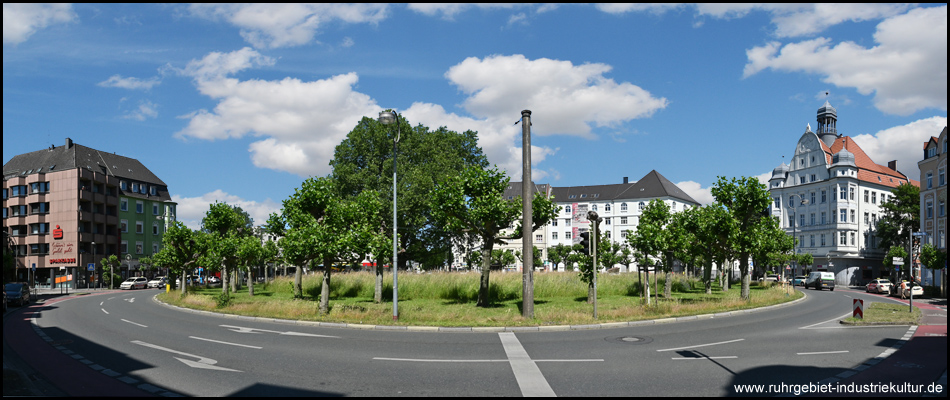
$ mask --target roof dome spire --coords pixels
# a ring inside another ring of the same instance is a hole
[[[817,133],[820,139],[830,148],[833,144],[837,136],[836,126],[837,116],[836,110],[827,100],[822,107],[817,110]]]

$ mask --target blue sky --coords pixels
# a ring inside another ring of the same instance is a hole
[[[825,100],[838,108],[838,132],[852,137],[880,165],[896,159],[900,171],[917,180],[923,142],[947,125],[947,5],[689,5],[547,5],[539,4],[449,5],[357,4],[223,5],[3,4],[3,159],[64,143],[67,136],[79,144],[139,159],[166,183],[179,207],[178,219],[196,228],[209,204],[216,200],[240,205],[262,224],[306,177],[329,175],[333,150],[363,115],[375,118],[380,110],[394,107],[414,125],[476,131],[489,161],[520,181],[521,141],[520,110],[532,109],[534,180],[558,186],[609,184],[642,177],[654,168],[703,203],[712,202],[709,189],[719,176],[764,176],[794,153],[794,145]]]

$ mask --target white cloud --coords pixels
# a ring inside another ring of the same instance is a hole
[[[566,134],[591,137],[591,126],[614,126],[633,119],[647,117],[668,104],[666,98],[654,98],[648,91],[627,82],[619,83],[603,76],[613,68],[596,62],[574,66],[572,62],[547,59],[529,60],[522,55],[501,56],[496,55],[480,59],[471,57],[454,66],[444,75],[469,96],[463,103],[464,108],[474,116],[484,118],[512,118],[512,110],[530,109],[533,113],[534,125],[532,132],[539,135]]]
[[[934,116],[929,118],[918,120],[905,125],[885,129],[873,134],[863,134],[852,137],[861,148],[875,163],[886,166],[889,161],[897,160],[898,170],[914,180],[920,180],[920,174],[917,163],[923,159],[923,144],[933,136],[938,136],[947,125],[947,117]]]
[[[287,4],[265,4],[193,4],[188,8],[193,16],[209,19],[222,19],[240,28],[240,35],[256,48],[275,48],[302,45],[312,42],[318,30],[324,24],[333,21],[342,21],[348,23],[369,23],[374,24],[386,18],[388,6],[384,4],[330,4],[326,3],[306,4],[295,3]]]
[[[407,9],[429,16],[434,16],[441,15],[444,20],[453,20],[455,15],[473,8],[485,10],[490,9],[508,9],[521,6],[516,4],[508,3],[481,3],[477,4],[473,3],[410,3]]]
[[[278,81],[254,80],[241,81],[225,75],[258,65],[270,65],[274,61],[246,48],[235,52],[225,54],[213,53],[198,61],[190,61],[184,72],[196,77],[195,82],[200,92],[219,101],[213,111],[199,110],[182,117],[190,120],[187,126],[175,135],[179,137],[192,137],[209,140],[243,137],[248,134],[269,137],[250,145],[252,159],[257,167],[287,171],[303,176],[320,176],[330,173],[329,162],[332,158],[335,147],[362,117],[376,114],[380,109],[370,97],[353,90],[358,80],[356,73],[343,74],[320,80],[308,82],[288,77]]]
[[[74,12],[70,4],[13,3],[13,4],[3,3],[3,43],[16,45],[25,41],[38,30],[53,24],[71,22],[79,18]]]
[[[141,89],[148,90],[161,83],[160,78],[154,77],[144,80],[138,78],[130,77],[124,78],[117,74],[104,81],[98,83],[97,85],[103,87],[113,87],[134,90]]]
[[[703,206],[713,203],[715,200],[711,193],[711,187],[703,188],[700,183],[692,181],[684,181],[675,184],[678,187]]]
[[[282,205],[269,199],[261,202],[246,200],[234,195],[229,194],[219,189],[197,197],[183,197],[179,195],[173,195],[171,200],[178,204],[176,219],[192,229],[200,229],[202,220],[214,202],[223,202],[233,206],[238,206],[250,215],[256,227],[265,224],[270,214],[280,212]]]
[[[143,121],[148,118],[155,118],[158,116],[157,105],[149,101],[145,101],[140,103],[139,107],[135,110],[122,117],[128,119],[133,119],[139,121]]]
[[[774,42],[747,50],[748,63],[744,71],[744,77],[748,77],[768,68],[778,71],[811,73],[824,76],[823,81],[839,87],[854,88],[863,95],[874,94],[875,107],[888,114],[907,115],[925,108],[947,109],[947,6],[931,8],[919,8],[902,15],[890,18],[880,23],[874,36],[877,46],[866,48],[852,42],[844,42],[831,46],[831,39],[821,38],[783,45]]]
[[[355,43],[353,39],[349,37],[344,37],[342,41],[341,42],[341,46],[345,48],[352,47]]]

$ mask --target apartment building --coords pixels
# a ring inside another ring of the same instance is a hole
[[[175,205],[171,200],[166,184],[137,160],[76,144],[68,137],[64,146],[51,146],[45,149],[15,156],[3,166],[3,232],[5,249],[14,252],[16,264],[15,280],[28,281],[41,286],[54,286],[58,277],[69,287],[83,287],[96,285],[101,259],[114,254],[123,259],[122,272],[124,276],[141,274],[138,270],[138,259],[158,251],[167,222],[174,221]]]
[[[923,239],[923,243],[929,243],[946,252],[947,245],[947,129],[945,126],[938,137],[932,137],[923,145],[923,159],[917,163],[920,170],[920,218],[921,222],[920,231],[928,234]],[[939,284],[940,280],[945,279],[940,275],[945,275],[946,265],[943,265],[944,269],[933,274],[927,269],[921,271],[922,280],[926,283],[931,282]]]

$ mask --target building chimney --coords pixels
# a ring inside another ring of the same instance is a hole
[[[72,147],[73,143],[71,139],[70,138],[66,138],[66,149],[70,149]]]
[[[628,177],[623,177],[623,182],[624,184],[628,184]]]
[[[893,169],[891,170],[897,171],[897,160],[893,160],[893,161],[888,162],[888,168]]]

